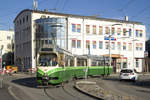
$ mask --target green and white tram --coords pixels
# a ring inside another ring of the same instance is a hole
[[[86,74],[88,76],[103,75],[107,75],[112,73],[112,67],[107,66],[108,64],[107,58],[103,57],[87,56],[88,55],[78,56],[69,56],[62,53],[47,52],[43,52],[42,54],[41,52],[38,58],[39,64],[38,62],[37,71],[37,80],[38,84],[44,85],[53,84],[59,84],[66,81],[71,79],[74,78],[84,78]],[[91,65],[89,65],[90,63],[91,60]]]

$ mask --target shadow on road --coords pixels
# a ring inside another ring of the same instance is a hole
[[[23,78],[12,80],[13,83],[20,85],[26,86],[32,88],[37,88],[36,77],[30,77],[28,78]]]
[[[150,90],[150,80],[144,80],[142,81],[138,81],[134,84],[133,85],[142,87],[147,88],[149,88]]]

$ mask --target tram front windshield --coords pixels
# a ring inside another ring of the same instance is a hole
[[[57,64],[56,57],[48,55],[41,55],[39,59],[39,65],[42,66],[46,66],[44,67],[51,66],[56,66]]]

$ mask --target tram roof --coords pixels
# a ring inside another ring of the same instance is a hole
[[[85,59],[91,58],[89,59],[98,60],[108,60],[109,58],[102,55],[74,55],[78,58]]]

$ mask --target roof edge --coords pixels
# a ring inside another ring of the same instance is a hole
[[[59,13],[53,12],[43,11],[37,10],[25,9],[23,10],[18,14],[14,20],[14,23],[20,14],[21,15],[23,12],[28,11],[35,13],[48,14],[61,15],[61,16],[74,17],[85,18],[89,19],[88,18],[90,19],[97,20],[110,21],[115,22],[126,23],[137,24],[141,24],[142,26],[142,22],[130,21],[121,20],[117,19],[103,18],[99,18],[91,16],[85,16],[70,14]]]

